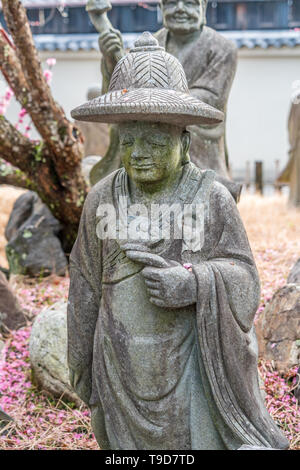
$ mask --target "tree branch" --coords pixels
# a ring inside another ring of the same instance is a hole
[[[34,43],[27,17],[25,9],[19,0],[2,0],[2,7],[6,22],[13,39],[16,46],[16,53],[20,63],[31,96],[30,105],[38,107],[38,119],[32,108],[29,111],[28,104],[25,105],[31,116],[36,128],[51,151],[55,165],[59,173],[68,166],[73,167],[79,164],[83,153],[83,146],[80,131],[74,132],[74,125],[67,120],[63,110],[54,100],[52,96],[51,91],[44,77],[39,58]]]
[[[0,118],[0,157],[28,174],[28,171],[37,145],[32,142],[16,129],[5,117],[1,115]]]
[[[14,92],[16,98],[23,108],[24,106],[28,112],[32,110],[30,105],[31,99],[30,95],[28,91],[28,86],[25,78],[19,61],[16,55],[15,51],[5,39],[1,33],[0,36],[0,65],[1,71],[8,84]]]
[[[0,160],[0,184],[9,185],[31,190],[36,191],[37,189],[36,185],[22,172],[19,169],[9,165],[5,162]]]

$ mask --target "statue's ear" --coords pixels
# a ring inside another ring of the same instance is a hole
[[[191,141],[191,136],[189,131],[185,130],[184,130],[181,137],[182,154],[182,158],[183,164],[184,164],[190,161],[189,152]]]

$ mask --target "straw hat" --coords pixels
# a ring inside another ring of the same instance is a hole
[[[158,41],[148,32],[144,32],[135,43],[135,47],[117,63],[111,79],[108,93],[92,100],[74,109],[71,113],[72,117],[77,120],[99,122],[116,123],[132,121],[145,121],[169,123],[182,127],[194,124],[216,124],[222,122],[224,117],[223,113],[195,98],[190,94],[184,70],[178,60],[173,56],[165,52],[164,48],[158,46]]]

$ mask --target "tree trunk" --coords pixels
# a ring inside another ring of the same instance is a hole
[[[47,205],[55,217],[61,222],[63,229],[62,239],[64,247],[68,253],[74,242],[87,189],[81,170],[81,161],[83,154],[83,139],[79,130],[67,119],[63,110],[54,100],[45,78],[33,40],[25,9],[19,0],[2,0],[2,7],[6,22],[14,44],[4,34],[0,34],[0,68],[8,84],[11,88],[22,108],[25,108],[41,137],[40,141],[32,141],[21,134],[4,116],[0,116],[0,157],[14,166],[0,165],[0,183],[12,184],[30,189],[35,190]]]

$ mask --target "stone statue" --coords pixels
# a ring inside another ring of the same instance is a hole
[[[288,122],[289,142],[290,146],[288,163],[277,180],[277,183],[282,184],[289,184],[290,188],[289,199],[289,205],[292,207],[300,207],[300,90],[298,87],[293,94],[292,99]]]
[[[161,4],[164,26],[156,35],[160,45],[179,60],[185,71],[190,91],[193,96],[225,112],[228,98],[236,68],[237,55],[234,44],[212,29],[205,26],[207,0],[162,0]],[[190,153],[192,162],[202,169],[210,168],[216,171],[218,180],[226,185],[236,200],[239,199],[241,186],[231,181],[228,172],[228,160],[226,164],[225,137],[225,120],[215,125],[208,124],[194,125],[189,128],[192,138]],[[122,39],[120,32],[106,26],[99,37],[99,43],[102,55],[103,94],[107,91],[111,76],[119,57],[125,55]],[[91,172],[91,181],[95,183],[112,171],[121,166],[120,153],[118,146],[118,131],[112,126],[111,133],[111,146],[106,155]],[[93,16],[94,22],[100,31],[99,25]]]
[[[190,125],[217,124],[223,119],[224,114],[190,94],[184,71],[178,60],[166,52],[149,33],[144,33],[129,53],[116,65],[107,94],[75,109],[71,115],[78,120],[118,123],[123,167],[108,176],[92,188],[85,203],[77,239],[70,258],[70,288],[68,312],[68,356],[71,384],[82,400],[90,406],[94,433],[101,449],[178,449],[238,449],[243,445],[282,449],[288,447],[288,442],[276,426],[264,406],[258,385],[257,360],[253,319],[260,300],[259,278],[245,231],[234,200],[227,189],[215,180],[215,171],[198,169],[189,159],[190,134],[185,128]]]
[[[109,135],[108,128],[107,124],[101,123],[91,123],[75,121],[76,126],[80,129],[84,137],[84,158],[92,156],[103,156],[106,152],[109,145]],[[87,94],[87,100],[93,99],[101,95],[101,86],[93,84],[88,87]]]

